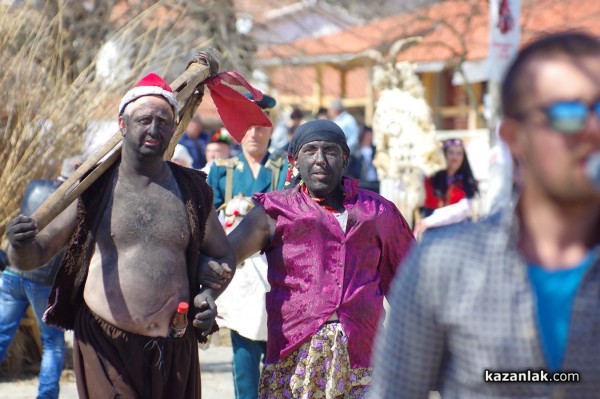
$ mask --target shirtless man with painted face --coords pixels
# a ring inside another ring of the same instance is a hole
[[[164,397],[199,398],[200,390],[197,338],[193,328],[188,328],[183,337],[169,338],[169,326],[179,302],[193,302],[201,310],[190,323],[203,332],[211,328],[216,314],[213,299],[214,291],[199,293],[197,267],[199,256],[206,255],[234,267],[235,259],[212,205],[212,193],[202,173],[164,161],[163,156],[174,133],[177,103],[168,85],[159,76],[150,74],[124,96],[119,111],[119,124],[123,137],[121,161],[110,169],[56,219],[39,233],[32,218],[21,215],[9,223],[7,232],[11,245],[9,252],[11,260],[22,269],[30,269],[42,264],[66,245],[65,261],[56,279],[46,316],[49,322],[75,331],[74,361],[80,397]]]

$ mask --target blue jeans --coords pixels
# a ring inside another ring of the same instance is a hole
[[[266,341],[257,341],[251,340],[242,336],[235,331],[231,329],[231,336],[233,351],[233,374],[235,393],[236,399],[258,399],[258,387],[260,375],[260,365],[266,355]]]
[[[0,362],[4,359],[10,344],[29,305],[31,304],[37,319],[40,330],[43,350],[39,378],[38,399],[55,399],[59,397],[59,382],[65,360],[65,345],[64,332],[57,328],[49,326],[42,322],[41,318],[45,310],[51,287],[28,280],[10,273],[4,272],[0,277]]]

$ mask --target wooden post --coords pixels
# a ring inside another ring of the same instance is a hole
[[[315,82],[313,88],[312,114],[316,114],[319,107],[323,106],[323,65],[318,63],[315,67]]]
[[[347,70],[343,69],[339,69],[340,73],[340,98],[344,100],[347,96]]]
[[[366,95],[365,110],[365,124],[371,126],[372,126],[374,112],[375,102],[375,98],[373,83],[372,78],[373,80],[373,68],[367,66],[368,70],[368,77],[366,80],[366,86],[365,91]]]
[[[432,109],[435,103],[434,98],[434,73],[430,72],[425,72],[421,74],[421,79],[423,83],[424,89],[424,97],[427,103]]]

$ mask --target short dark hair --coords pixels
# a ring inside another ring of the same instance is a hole
[[[291,111],[290,118],[293,119],[303,119],[304,117],[303,111],[298,108],[293,108],[292,113]]]
[[[589,56],[594,55],[600,55],[600,40],[596,37],[584,32],[578,31],[566,31],[544,35],[534,40],[521,49],[513,62],[510,66],[507,71],[501,87],[502,106],[504,115],[515,117],[519,115],[522,110],[520,108],[522,104],[521,100],[526,90],[523,86],[524,78],[529,64],[531,60],[537,57],[552,56],[564,56],[572,58]]]
[[[363,124],[360,131],[359,136],[359,143],[362,142],[362,141],[364,137],[367,133],[373,133],[372,127],[368,125],[364,124]]]

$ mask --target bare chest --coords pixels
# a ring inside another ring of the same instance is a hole
[[[105,235],[116,243],[124,245],[131,244],[146,244],[155,245],[159,247],[168,246],[173,249],[177,248],[184,249],[187,245],[190,237],[188,215],[175,182],[169,187],[164,187],[156,184],[152,184],[141,190],[117,184],[114,191],[113,197],[106,210],[110,217],[104,218],[100,227],[101,235]]]

